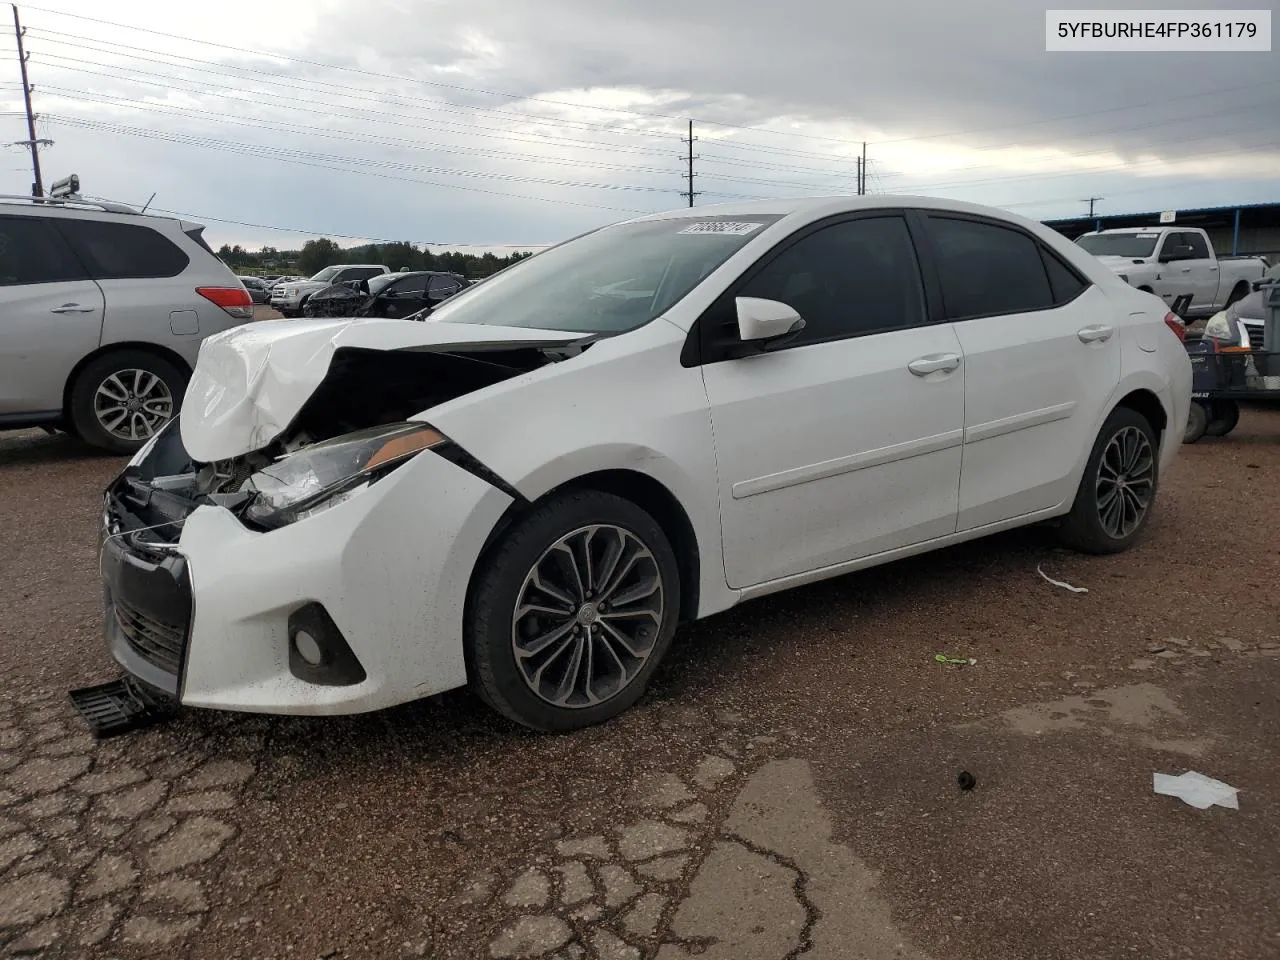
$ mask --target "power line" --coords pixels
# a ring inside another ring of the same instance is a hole
[[[166,136],[154,131],[149,131],[69,117],[57,117],[60,123],[124,135],[201,147],[321,169],[414,184],[454,189],[522,200],[531,200],[627,213],[647,213],[652,211],[588,203],[557,198],[532,196],[457,184],[402,177],[349,167],[335,166],[265,152],[254,145],[211,141],[203,143]],[[521,178],[505,178],[521,182],[534,182],[573,187],[573,183]]]
[[[537,103],[653,119],[672,121],[682,119],[674,115],[587,104],[486,89],[403,76],[257,50],[169,33],[149,28],[40,7],[33,6],[28,8],[40,12],[235,52],[242,55],[248,53],[256,56],[376,78],[488,96],[523,102]],[[1270,81],[1263,84],[1247,84],[1123,105],[1029,121],[875,141],[873,145],[918,141],[964,135],[996,129],[1010,129],[1152,106],[1175,101],[1208,96],[1280,82]],[[760,126],[735,124],[698,117],[699,122],[727,129],[749,131],[775,136],[781,136],[852,145],[861,142],[853,139],[778,130]]]

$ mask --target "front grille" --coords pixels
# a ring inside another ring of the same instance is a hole
[[[139,656],[170,674],[176,675],[180,673],[185,644],[185,626],[178,626],[162,623],[144,614],[125,602],[115,598],[112,610],[124,638]]]

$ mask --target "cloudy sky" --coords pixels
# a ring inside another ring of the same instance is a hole
[[[1044,7],[1019,0],[905,0],[867,5],[837,0],[539,0],[226,0],[198,4],[161,0],[41,0],[38,6],[21,5],[40,135],[55,141],[42,155],[46,181],[77,172],[85,193],[142,204],[204,220],[211,241],[294,248],[314,235],[457,244],[536,246],[627,215],[682,206],[686,122],[695,119],[697,201],[854,192],[856,156],[866,140],[871,192],[932,194],[1001,205],[1038,218],[1081,214],[1095,195],[1099,212],[1125,212],[1280,200],[1280,52],[1211,54],[1045,53]],[[0,90],[5,142],[26,138],[16,57],[10,36]],[[21,148],[0,155],[1,192],[28,193],[31,173]]]

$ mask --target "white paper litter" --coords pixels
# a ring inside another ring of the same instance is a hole
[[[1197,809],[1205,809],[1216,804],[1233,809],[1239,809],[1237,788],[1194,771],[1189,771],[1179,776],[1153,773],[1153,789],[1156,794],[1177,797]]]
[[[1074,593],[1089,593],[1088,588],[1082,587],[1077,587],[1065,582],[1047,576],[1038,564],[1037,571],[1043,579],[1051,584]]]

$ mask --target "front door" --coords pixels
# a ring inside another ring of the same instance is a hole
[[[51,414],[62,409],[67,379],[75,365],[99,346],[104,316],[104,297],[98,285],[91,280],[60,235],[42,217],[0,216],[0,415]]]
[[[961,455],[965,369],[955,331],[949,324],[930,324],[913,244],[904,217],[877,213],[809,228],[766,255],[699,320],[701,330],[735,328],[734,297],[756,297],[784,302],[796,309],[807,324],[799,338],[780,349],[736,360],[704,355],[703,373],[713,424],[727,581],[735,589],[801,574],[950,534],[955,530]]]

